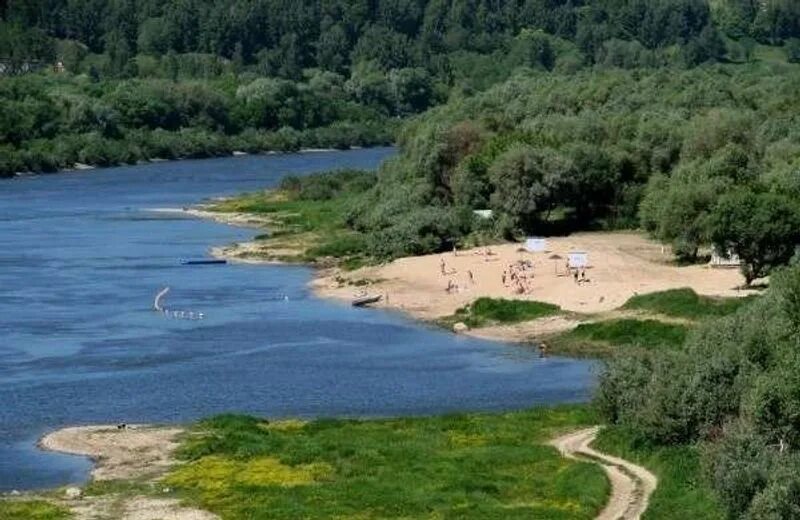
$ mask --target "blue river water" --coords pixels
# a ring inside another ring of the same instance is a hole
[[[87,459],[38,451],[35,443],[42,434],[65,425],[125,422],[181,422],[231,410],[267,416],[380,416],[474,410],[506,410],[545,404],[586,401],[595,385],[595,364],[585,361],[555,358],[542,360],[528,349],[455,336],[414,322],[395,313],[354,308],[314,297],[306,287],[313,273],[306,267],[234,265],[180,266],[180,258],[205,256],[210,247],[250,238],[254,231],[150,211],[154,208],[187,206],[207,198],[272,186],[283,176],[344,167],[372,168],[395,151],[389,148],[341,152],[254,156],[163,163],[0,181],[0,491],[49,487],[85,480],[89,466]],[[173,288],[165,300],[169,307],[205,313],[202,321],[171,319],[150,310],[154,294],[165,284]]]

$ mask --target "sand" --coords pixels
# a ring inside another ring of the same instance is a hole
[[[493,340],[519,342],[535,341],[569,330],[582,323],[604,317],[622,317],[630,314],[617,310],[632,296],[688,286],[703,296],[742,297],[754,292],[741,289],[745,280],[737,268],[715,268],[705,265],[677,266],[671,249],[646,237],[642,232],[625,232],[590,232],[547,238],[547,251],[534,253],[520,251],[522,244],[506,244],[432,255],[402,258],[389,263],[348,272],[337,269],[320,269],[310,285],[318,296],[350,302],[357,294],[380,294],[384,298],[374,306],[401,311],[417,319],[431,321],[452,315],[458,309],[481,297],[527,299],[559,305],[568,314],[514,325],[489,327],[466,331],[470,335]],[[298,255],[298,250],[276,250],[263,240],[212,248],[211,255],[228,260],[253,263],[277,263],[274,258]],[[227,224],[265,229],[270,225],[266,219],[247,214],[210,212],[201,207],[175,210],[194,217],[208,218]],[[529,293],[516,295],[512,285],[503,285],[502,275],[510,266],[521,261],[531,261],[533,277],[528,279]],[[587,283],[576,284],[566,268],[566,259],[570,251],[582,251],[588,254]],[[456,284],[458,290],[446,292],[447,283]],[[448,274],[442,276],[441,267],[442,259]],[[557,254],[561,259],[550,259]]]
[[[751,292],[738,289],[745,281],[737,269],[710,268],[704,265],[678,266],[673,263],[670,250],[636,232],[603,232],[599,233],[583,233],[548,239],[548,251],[537,253],[519,252],[520,244],[493,245],[488,256],[485,248],[416,257],[403,258],[381,266],[364,268],[350,273],[331,271],[323,273],[312,284],[319,295],[348,301],[361,289],[347,283],[359,280],[371,280],[366,292],[385,295],[379,306],[401,310],[416,318],[432,320],[451,315],[459,308],[481,297],[526,299],[552,303],[569,312],[584,315],[577,318],[548,318],[514,326],[494,327],[469,332],[485,338],[509,341],[541,337],[568,329],[587,319],[586,315],[608,312],[618,308],[635,295],[691,286],[700,295],[732,297],[743,296]],[[533,262],[533,278],[529,279],[531,293],[520,295],[502,283],[502,272],[521,259]],[[584,251],[588,253],[589,267],[586,271],[587,283],[577,284],[566,269],[566,259],[570,251]],[[445,289],[451,280],[459,289],[448,293]],[[448,275],[441,274],[442,259]],[[555,254],[564,258],[560,260],[549,260]],[[469,279],[468,271],[473,272],[474,282]]]
[[[647,509],[650,497],[657,486],[657,477],[644,468],[620,458],[611,456],[595,450],[589,446],[596,438],[599,428],[593,427],[563,435],[550,442],[563,456],[579,460],[587,460],[601,465],[609,479],[612,487],[611,494],[605,507],[595,519],[599,520],[638,520]]]
[[[156,476],[164,473],[174,462],[172,454],[178,445],[177,438],[184,430],[176,427],[155,427],[143,425],[134,425],[121,430],[114,426],[89,426],[65,428],[48,434],[40,440],[40,446],[47,450],[87,456],[95,460],[96,464],[91,475],[94,480],[131,479]]]
[[[184,430],[177,427],[157,427],[145,425],[133,425],[121,430],[114,425],[95,426],[69,427],[50,433],[40,440],[40,446],[48,450],[91,457],[96,463],[91,475],[94,481],[125,480],[151,483],[155,493],[170,491],[157,481],[176,463],[172,455],[178,446],[178,438]],[[217,516],[206,511],[183,506],[178,499],[167,496],[111,494],[78,498],[55,500],[61,505],[70,509],[76,520],[101,519],[142,520],[216,520]]]

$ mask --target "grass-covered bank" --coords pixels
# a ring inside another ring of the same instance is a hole
[[[660,350],[680,350],[691,332],[699,325],[709,320],[731,315],[757,297],[753,296],[738,298],[718,298],[701,296],[689,287],[633,296],[619,310],[600,316],[589,316],[574,329],[546,338],[547,343],[553,352],[562,354],[595,357],[608,357],[625,351]]]
[[[596,417],[588,406],[574,406],[495,414],[465,414],[415,418],[375,420],[319,420],[307,423],[295,421],[269,422],[241,416],[221,416],[198,423],[179,453],[189,462],[169,475],[166,482],[183,492],[189,501],[224,518],[498,518],[532,518],[565,519],[593,518],[604,504],[610,489],[601,469],[595,465],[561,458],[553,448],[545,445],[555,434],[595,423]]]
[[[697,320],[725,316],[731,314],[753,299],[753,296],[738,298],[717,298],[698,295],[695,291],[689,288],[677,289],[634,296],[623,305],[623,309],[649,312],[677,318],[684,318],[690,320]]]
[[[0,517],[4,520],[68,520],[72,517],[68,510],[53,504],[44,500],[4,500],[0,499]]]
[[[572,330],[547,339],[547,344],[556,352],[562,354],[598,356],[608,356],[629,349],[677,349],[683,344],[689,331],[689,326],[684,324],[666,323],[652,319],[612,319],[603,321],[582,323]]]
[[[208,210],[221,213],[243,213],[260,217],[266,222],[268,228],[266,233],[257,236],[255,240],[260,247],[259,256],[265,260],[341,265],[345,267],[356,267],[371,259],[366,235],[347,227],[348,213],[352,204],[375,182],[376,173],[367,171],[343,170],[304,177],[286,177],[275,190],[245,194],[218,202],[210,206]]]

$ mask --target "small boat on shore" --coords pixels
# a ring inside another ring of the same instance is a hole
[[[379,302],[382,298],[382,295],[365,295],[357,297],[352,300],[352,305],[356,307],[360,307],[368,305]]]
[[[180,261],[181,265],[212,265],[227,264],[227,260],[223,259],[183,259]]]

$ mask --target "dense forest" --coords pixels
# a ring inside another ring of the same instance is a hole
[[[788,263],[800,238],[800,183],[800,135],[798,129],[800,67],[791,64],[747,64],[723,64],[687,70],[590,70],[569,74],[522,72],[482,94],[454,100],[423,115],[404,128],[399,140],[403,152],[383,167],[377,184],[348,215],[348,225],[372,237],[370,250],[385,257],[449,250],[455,241],[465,245],[495,238],[564,232],[576,229],[642,227],[669,244],[684,261],[694,261],[708,245],[736,253],[744,260],[748,282],[767,274],[772,267]],[[473,210],[492,209],[493,219],[475,219]]]
[[[613,68],[638,69],[672,68],[681,70],[719,61],[751,62],[759,45],[768,44],[790,60],[800,60],[800,10],[793,1],[716,0],[369,0],[286,1],[282,0],[10,0],[0,5],[0,177],[20,171],[52,171],[79,163],[103,165],[129,163],[148,158],[202,157],[233,152],[383,144],[393,141],[397,122],[453,98],[467,97],[508,79],[519,68],[534,70],[537,76]]]

